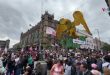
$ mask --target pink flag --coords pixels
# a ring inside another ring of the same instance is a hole
[[[50,34],[54,36],[56,36],[56,32],[53,28],[49,27],[47,27],[46,30],[46,34]]]
[[[102,8],[103,11],[109,12],[110,10],[109,8]]]
[[[104,8],[101,9],[104,11],[106,11],[106,9]]]

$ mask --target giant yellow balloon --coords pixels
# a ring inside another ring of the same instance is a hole
[[[75,26],[79,26],[81,23],[85,29],[88,33],[88,34],[92,35],[89,29],[83,16],[82,12],[78,11],[75,11],[73,14],[74,22],[73,22]]]
[[[60,20],[58,26],[57,24],[56,35],[57,39],[59,39],[63,38],[65,34],[69,36],[74,38],[78,38],[78,35],[76,33],[76,26],[80,26],[78,25],[82,24],[86,31],[91,35],[91,33],[87,25],[82,13],[79,11],[75,11],[73,14],[74,21],[72,23],[69,19],[61,18]]]
[[[67,26],[65,25],[68,20],[63,18],[61,19],[60,20],[56,30],[56,36],[57,38],[61,38],[62,34],[66,29],[67,31]]]

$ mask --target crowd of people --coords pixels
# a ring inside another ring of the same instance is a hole
[[[40,61],[40,57],[39,52],[33,51],[34,52],[26,51],[20,51],[12,52],[14,51],[8,52],[6,52],[0,51],[0,75],[110,75],[110,52],[106,51],[105,52],[99,51],[93,51],[89,50],[85,51],[81,50],[72,51],[60,50],[45,50],[45,57],[43,61],[45,61],[45,69],[44,66]]]
[[[54,64],[50,70],[50,75],[110,75],[110,54],[109,52],[95,51],[80,51],[67,53],[65,52],[64,54],[63,50],[62,53],[63,51],[64,55],[61,53],[58,59],[61,59],[55,64]],[[61,56],[63,57],[63,61],[62,62]],[[65,57],[65,53],[67,54],[66,55]]]

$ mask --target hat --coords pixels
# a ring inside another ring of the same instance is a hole
[[[110,53],[107,54],[110,55]]]
[[[91,64],[91,67],[95,69],[97,68],[97,65],[95,64]]]
[[[100,72],[96,70],[92,70],[91,73],[94,75],[101,75],[101,73]]]
[[[67,57],[64,57],[64,60],[67,60]]]

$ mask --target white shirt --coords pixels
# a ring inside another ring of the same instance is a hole
[[[36,64],[39,62],[35,61],[34,64],[34,70],[36,68]]]
[[[108,66],[108,69],[110,69],[110,63],[109,62],[106,62],[102,64],[102,67],[104,68],[104,67],[107,67]],[[109,65],[109,66],[108,66]]]
[[[63,56],[61,54],[59,57],[60,60],[63,60]]]
[[[19,61],[19,57],[15,59],[15,62],[18,62]]]
[[[65,71],[64,75],[71,75],[71,66],[66,65],[65,67]]]
[[[20,59],[19,57],[15,59],[16,65],[17,65]]]

